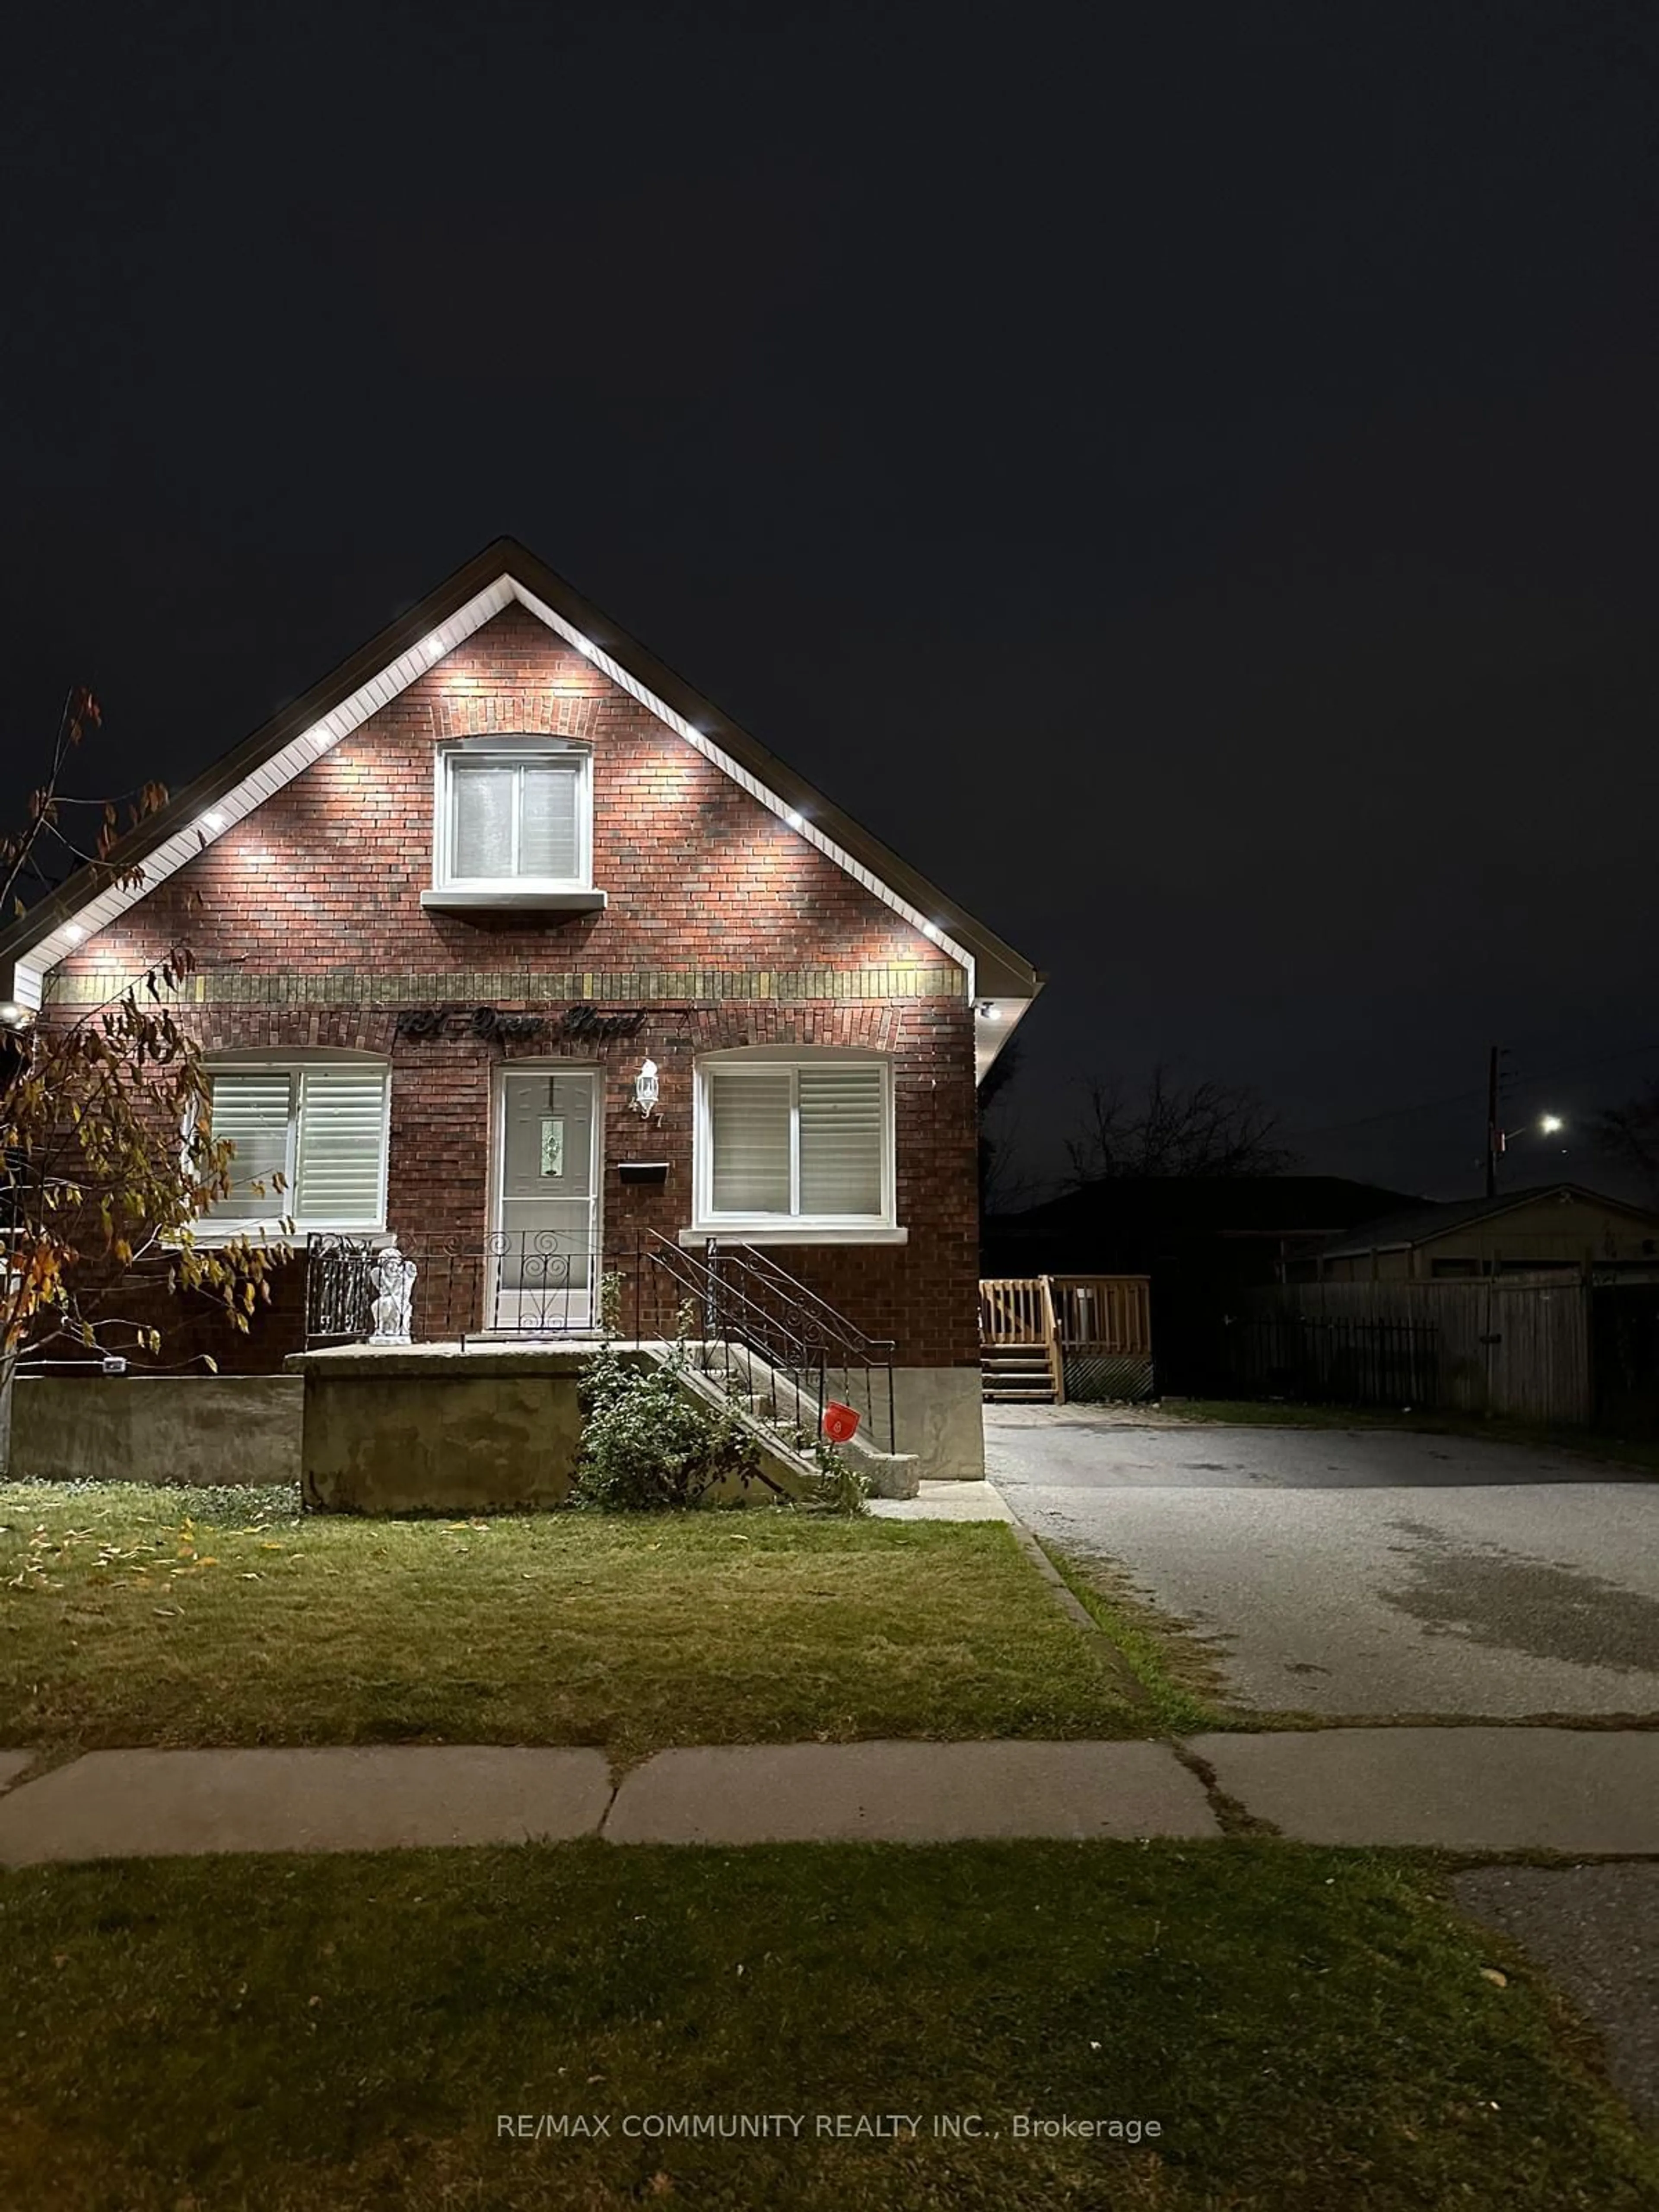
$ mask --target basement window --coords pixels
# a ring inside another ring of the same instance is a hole
[[[570,911],[604,907],[606,899],[592,884],[592,761],[587,748],[574,744],[493,738],[467,741],[439,749],[435,802],[434,887],[422,896],[424,906],[455,909],[539,906]]]
[[[724,1235],[740,1242],[902,1242],[907,1233],[896,1224],[893,1072],[888,1060],[827,1050],[790,1059],[743,1052],[705,1059],[696,1070],[694,1142],[695,1223],[683,1236],[690,1243]]]

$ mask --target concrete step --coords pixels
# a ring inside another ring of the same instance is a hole
[[[688,1368],[681,1376],[682,1386],[708,1406],[732,1407],[738,1419],[756,1440],[766,1473],[793,1496],[807,1495],[817,1480],[819,1470],[810,1449],[803,1451],[786,1440],[771,1421],[746,1400],[768,1397],[767,1392],[728,1395],[722,1379]],[[919,1485],[919,1462],[915,1455],[886,1453],[871,1448],[860,1437],[843,1449],[850,1462],[865,1479],[871,1496],[900,1499],[915,1498]]]

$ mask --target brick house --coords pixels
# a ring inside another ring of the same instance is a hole
[[[893,1340],[899,1445],[933,1475],[980,1474],[975,1085],[1040,988],[1028,963],[702,698],[519,544],[499,540],[173,800],[134,842],[143,884],[101,892],[73,877],[0,937],[0,994],[41,1018],[100,1000],[179,940],[196,955],[185,1005],[212,1060],[215,1129],[234,1139],[250,1182],[282,1172],[282,1201],[241,1187],[198,1234],[281,1236],[314,1255],[317,1238],[396,1239],[424,1270],[428,1334],[442,1275],[445,1332],[592,1328],[600,1280],[636,1267],[641,1243],[759,1254],[872,1339]],[[166,1359],[210,1350],[223,1367],[273,1374],[306,1340],[309,1260],[296,1253],[248,1338],[229,1336],[208,1310],[169,1312]]]

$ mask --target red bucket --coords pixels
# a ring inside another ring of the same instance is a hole
[[[856,1410],[838,1401],[830,1401],[825,1407],[822,1419],[823,1433],[831,1443],[839,1444],[849,1442],[856,1433],[860,1425],[860,1416]]]

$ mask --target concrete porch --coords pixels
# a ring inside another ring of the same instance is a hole
[[[301,1459],[303,1497],[313,1509],[360,1513],[479,1512],[549,1509],[566,1502],[581,1446],[581,1378],[601,1339],[569,1336],[544,1340],[339,1346],[294,1355],[285,1364],[303,1384]],[[726,1346],[694,1346],[679,1388],[711,1412],[730,1404],[757,1445],[762,1479],[753,1489],[734,1487],[732,1502],[807,1493],[817,1473],[809,1451],[795,1447],[789,1431],[816,1426],[817,1405],[750,1354],[736,1370],[727,1364]],[[877,1496],[913,1497],[918,1482],[915,1456],[883,1452],[860,1437],[845,1449]],[[644,1364],[666,1358],[671,1345],[650,1340],[615,1347],[624,1362]],[[698,1354],[719,1355],[704,1372]]]

